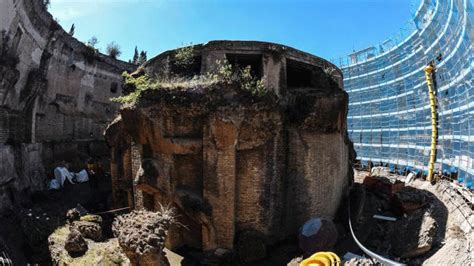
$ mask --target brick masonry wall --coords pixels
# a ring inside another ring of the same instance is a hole
[[[102,134],[106,125],[114,116],[118,108],[117,104],[111,102],[109,98],[121,95],[122,72],[135,70],[135,66],[98,53],[91,56],[86,46],[65,32],[42,6],[41,1],[19,0],[2,0],[0,4],[0,30],[9,36],[9,41],[0,45],[7,48],[9,57],[16,58],[0,66],[0,144],[33,145],[24,151],[32,154],[12,157],[15,165],[25,168],[29,171],[17,173],[7,169],[1,170],[0,175],[7,176],[15,176],[16,182],[8,184],[8,189],[18,190],[26,187],[28,191],[44,188],[47,180],[58,161],[64,159],[64,154],[68,151],[76,149],[76,156],[69,156],[73,164],[84,164],[86,156],[104,156],[104,153],[93,147],[96,141],[104,143]],[[113,84],[117,84],[117,91],[112,91]],[[105,157],[111,156],[106,149]],[[64,149],[61,153],[58,148]],[[4,149],[17,149],[13,147]]]
[[[168,109],[177,107],[171,104],[158,103],[146,108],[125,109],[120,123],[141,148],[131,154],[133,168],[138,169],[145,160],[153,160],[156,176],[147,179],[147,188],[134,187],[135,208],[159,208],[159,204],[171,204],[177,208],[181,223],[193,227],[192,231],[182,228],[172,228],[170,232],[174,236],[169,240],[168,247],[175,247],[185,244],[206,250],[218,247],[232,249],[241,233],[254,230],[264,237],[266,243],[273,243],[295,233],[305,221],[313,217],[333,218],[349,179],[349,147],[343,131],[320,132],[310,128],[302,129],[298,126],[286,124],[278,110],[267,111],[254,109],[221,107],[204,117],[198,112],[185,111],[189,117],[173,118],[175,114]],[[134,170],[131,174],[127,173],[128,166],[123,165],[123,171],[113,178],[138,178],[142,170]],[[186,123],[197,115],[202,123]],[[338,127],[345,128],[336,115],[334,122]],[[155,202],[151,205],[147,203],[150,196]],[[111,142],[112,146],[120,146],[119,142]],[[126,155],[128,151],[122,150],[119,154]],[[118,134],[111,129],[107,134]]]
[[[312,217],[333,218],[348,183],[350,162],[349,156],[350,142],[346,137],[347,94],[342,90],[340,81],[320,69],[326,62],[321,59],[287,47],[261,42],[229,42],[223,41],[194,46],[202,59],[201,73],[211,70],[216,59],[225,59],[227,53],[262,54],[262,63],[267,89],[275,94],[263,98],[253,97],[234,84],[219,84],[211,88],[185,88],[174,90],[156,90],[144,92],[143,96],[134,106],[121,109],[120,116],[107,131],[106,136],[111,146],[120,146],[122,136],[127,135],[142,147],[141,168],[135,178],[140,181],[134,188],[137,208],[158,208],[160,204],[172,204],[177,210],[181,222],[193,229],[171,228],[167,245],[171,248],[186,244],[198,249],[209,250],[219,248],[234,249],[241,241],[265,244],[271,244],[296,234],[299,226]],[[299,60],[312,71],[312,87],[288,88],[286,81],[286,59]],[[146,72],[153,74],[163,74],[159,70],[170,66],[173,51],[168,51],[148,61],[145,66]]]
[[[289,202],[288,205],[293,207],[287,209],[288,213],[287,217],[288,221],[289,231],[295,231],[307,220],[313,217],[320,217],[332,219],[334,216],[344,191],[348,184],[348,148],[343,136],[339,133],[327,134],[316,134],[296,129],[291,129],[289,133],[289,172],[288,177],[290,180],[287,185],[289,193],[288,198]]]

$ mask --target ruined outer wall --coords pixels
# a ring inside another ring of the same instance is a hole
[[[155,209],[161,204],[171,204],[177,208],[181,223],[191,230],[172,228],[167,246],[173,248],[185,245],[204,250],[219,248],[233,249],[251,239],[256,245],[271,244],[297,234],[299,227],[312,217],[333,218],[352,175],[350,170],[353,152],[351,143],[348,139],[346,121],[348,97],[341,87],[340,71],[324,60],[289,47],[270,43],[250,41],[213,41],[206,44],[194,46],[194,56],[201,65],[200,71],[192,74],[203,74],[216,66],[216,60],[234,60],[238,55],[241,64],[251,65],[257,74],[261,69],[268,94],[262,98],[252,95],[235,84],[193,85],[189,87],[144,91],[137,103],[123,107],[118,118],[108,127],[106,136],[112,148],[112,180],[116,207],[131,206],[136,208]],[[173,72],[174,51],[167,51],[145,63],[145,73],[171,76],[185,73]],[[294,83],[297,78],[305,79],[305,83]]]
[[[1,44],[17,62],[3,62],[0,68],[0,144],[8,144],[0,146],[0,154],[15,167],[7,170],[4,166],[0,172],[0,190],[8,185],[19,189],[26,186],[28,191],[45,188],[45,166],[49,172],[55,160],[76,157],[78,151],[85,153],[95,152],[99,155],[106,155],[102,134],[104,127],[116,111],[118,106],[110,101],[111,97],[121,95],[121,73],[125,70],[133,70],[135,66],[96,53],[68,34],[54,21],[52,16],[42,7],[42,1],[18,0],[1,0],[0,5],[0,31],[5,31],[9,38],[7,42]],[[32,149],[36,150],[34,163],[23,160],[19,155]],[[26,176],[30,170],[40,172],[36,177]],[[65,158],[63,153],[66,149],[75,154]],[[7,181],[11,177],[16,177],[11,181]],[[34,180],[26,182],[25,178]]]
[[[242,232],[255,232],[269,243],[273,243],[296,233],[303,223],[314,216],[333,219],[351,175],[349,163],[351,146],[346,135],[346,125],[347,95],[341,92],[322,97],[311,104],[313,112],[301,123],[297,123],[276,106],[248,106],[224,104],[211,111],[208,106],[174,104],[165,100],[159,100],[150,106],[121,109],[121,116],[107,130],[108,139],[112,145],[112,167],[114,199],[118,207],[133,204],[126,193],[132,193],[132,179],[136,198],[135,208],[157,209],[160,204],[176,204],[183,224],[192,230],[171,230],[170,248],[185,244],[207,250],[219,247],[232,249]],[[133,155],[131,141],[137,143],[139,154]],[[140,171],[133,170],[135,164],[141,164]],[[168,97],[172,99],[180,99],[181,95]],[[224,90],[221,86],[212,91]]]
[[[297,217],[297,222],[289,223],[293,232],[296,232],[302,224],[312,217],[312,214],[317,213],[319,217],[330,219],[334,218],[336,213],[337,207],[349,182],[347,161],[349,150],[345,138],[343,134],[322,134],[309,131],[304,131],[290,130],[289,135],[290,144],[288,144],[290,157],[290,176],[292,179],[288,181],[288,219],[294,219],[291,217]],[[313,181],[318,179],[318,183]]]
[[[41,6],[40,1],[7,0],[0,3],[1,20],[0,29],[5,30],[10,34],[10,49],[17,53],[19,60],[16,69],[20,72],[17,81],[10,87],[2,87],[0,102],[3,108],[10,108],[10,113],[29,111],[34,113],[33,117],[24,123],[31,123],[34,127],[23,137],[30,142],[41,142],[53,140],[66,140],[90,138],[91,131],[94,139],[101,139],[101,134],[106,122],[115,112],[117,105],[110,102],[110,98],[121,94],[121,72],[125,70],[133,70],[134,66],[108,57],[100,54],[90,54],[90,50],[85,45],[66,33]],[[114,92],[110,91],[116,83],[118,89]],[[11,126],[10,131],[15,130],[15,126]],[[10,132],[9,137],[15,138]]]

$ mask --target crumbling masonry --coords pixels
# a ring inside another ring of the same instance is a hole
[[[107,129],[106,137],[112,148],[111,170],[113,178],[114,199],[116,207],[129,206],[154,210],[161,204],[170,204],[178,208],[180,222],[187,227],[171,228],[167,245],[171,248],[185,245],[204,250],[219,248],[232,249],[241,238],[251,239],[255,243],[270,244],[296,234],[299,226],[312,217],[333,218],[352,176],[350,162],[354,152],[346,132],[347,94],[342,89],[342,76],[340,70],[325,60],[289,47],[270,43],[234,41],[215,41],[193,47],[193,63],[186,70],[176,66],[176,50],[161,54],[146,63],[143,72],[162,76],[183,75],[191,76],[206,73],[216,67],[216,60],[226,60],[236,68],[249,66],[257,77],[264,77],[265,86],[271,96],[259,98],[243,92],[231,84],[222,84],[209,88],[199,87],[184,89],[145,91],[136,105],[124,107],[117,118]]]
[[[42,1],[18,0],[1,0],[0,5],[0,194],[0,211],[9,208],[30,192],[46,189],[47,177],[52,177],[52,171],[59,160],[68,160],[71,164],[84,162],[88,156],[108,156],[109,152],[102,135],[105,126],[115,114],[118,105],[109,101],[110,98],[121,94],[122,75],[123,70],[133,70],[135,66],[103,55],[66,33],[46,10]]]

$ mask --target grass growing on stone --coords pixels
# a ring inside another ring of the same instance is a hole
[[[92,222],[101,224],[102,222],[102,218],[100,216],[96,215],[86,214],[88,215],[81,216],[80,219],[82,221]]]
[[[179,48],[176,51],[175,57],[176,59],[176,64],[186,67],[193,64],[194,60],[194,46],[190,45],[192,46],[190,46]]]
[[[127,86],[131,86],[135,88],[134,91],[127,95],[111,98],[112,101],[117,102],[123,104],[134,104],[139,98],[142,92],[149,90],[172,89],[183,88],[181,89],[200,87],[204,87],[213,85],[219,82],[216,80],[211,80],[203,76],[196,76],[191,79],[176,77],[169,79],[165,80],[161,80],[157,78],[153,78],[146,74],[142,76],[135,78],[125,72],[121,75],[125,78],[125,83]]]
[[[75,261],[70,265],[131,265],[128,258],[124,254],[118,244],[117,239],[111,239],[110,241],[90,244],[88,252],[82,256],[75,259]]]
[[[267,94],[268,91],[265,86],[264,78],[258,79],[252,75],[250,66],[240,69],[234,70],[230,64],[226,60],[222,61],[217,61],[216,66],[214,70],[203,75],[194,76],[193,78],[177,77],[177,76],[166,79],[161,79],[158,77],[153,78],[147,74],[138,77],[134,77],[125,71],[122,75],[124,78],[124,84],[136,89],[134,91],[127,95],[111,98],[112,101],[124,104],[135,104],[143,92],[149,90],[155,90],[166,89],[170,90],[177,89],[187,89],[201,87],[209,87],[218,84],[228,84],[235,83],[239,84],[242,90],[249,91],[253,96],[262,97]]]
[[[58,228],[51,234],[49,241],[54,241],[54,243],[60,243],[64,244],[65,241],[69,232],[70,232],[68,227],[66,226],[62,226]]]
[[[77,257],[71,257],[64,248],[65,242],[70,230],[68,225],[57,228],[50,236],[49,239],[50,250],[53,261],[56,265],[126,265],[130,265],[129,259],[125,255],[120,247],[116,238],[110,239],[106,242],[97,242],[87,239],[88,249],[84,255]]]

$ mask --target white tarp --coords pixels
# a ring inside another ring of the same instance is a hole
[[[84,169],[82,170],[78,173],[76,173],[76,182],[81,183],[89,181],[89,179],[87,171]]]
[[[58,183],[61,184],[61,187],[64,186],[64,183],[66,179],[72,184],[74,184],[73,180],[72,180],[74,176],[73,173],[69,172],[67,168],[63,167],[56,167],[54,171],[54,176]]]
[[[390,173],[390,169],[388,167],[376,166],[378,167],[373,167],[371,170],[371,174],[372,176],[376,176],[389,177]]]
[[[407,184],[411,183],[411,182],[416,176],[417,175],[413,172],[410,172],[406,178],[405,180],[405,184]]]
[[[60,186],[57,180],[56,179],[52,179],[49,183],[49,189],[59,189],[60,187]]]

